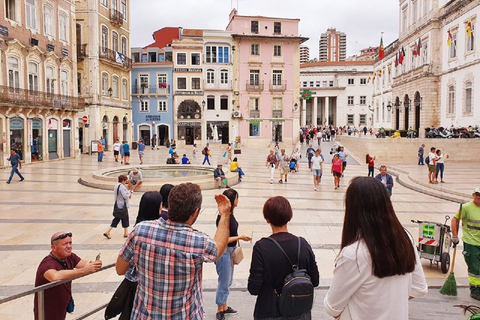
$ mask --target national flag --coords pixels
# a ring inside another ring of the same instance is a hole
[[[417,55],[417,51],[416,44],[414,47],[413,45],[412,52],[413,57],[416,57]]]
[[[116,62],[121,64],[125,66],[127,62],[126,56],[119,52],[116,52]]]
[[[419,38],[417,46],[417,56],[420,56],[420,54],[422,46],[421,39]]]
[[[451,33],[449,29],[447,35],[448,37],[447,42],[447,46],[451,46],[451,45],[453,38],[452,34]]]
[[[403,46],[399,53],[399,63],[402,64],[403,64],[403,62],[405,55],[404,49]]]
[[[389,64],[387,68],[388,69],[388,73],[390,76],[391,70],[391,65]]]
[[[379,69],[378,72],[378,76],[381,77],[382,77],[382,69]]]
[[[379,50],[379,60],[382,60],[384,57],[385,51],[384,53],[383,40],[383,36],[381,36],[381,38]]]
[[[470,37],[471,37],[471,33],[472,29],[471,19],[469,18],[467,22],[466,30],[467,32],[467,36]]]
[[[367,83],[369,83],[371,79],[371,75],[369,75],[367,81]]]
[[[399,61],[398,57],[398,53],[396,53],[395,58],[395,67],[398,67]]]
[[[374,83],[375,82],[376,74],[375,72],[373,75],[372,83],[373,82]]]

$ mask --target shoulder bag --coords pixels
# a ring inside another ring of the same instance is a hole
[[[240,241],[236,241],[238,242],[238,245],[230,254],[232,262],[234,265],[238,265],[244,258],[243,250],[242,249],[240,245]]]
[[[113,215],[115,218],[119,218],[122,219],[127,218],[128,214],[128,208],[127,208],[125,200],[122,198],[124,202],[124,204],[123,208],[118,208],[117,204],[117,200],[115,200],[114,205],[113,211]],[[117,197],[118,199],[119,191],[121,185],[119,185],[117,189]]]

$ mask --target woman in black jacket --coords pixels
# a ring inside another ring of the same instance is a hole
[[[277,305],[278,298],[275,292],[281,292],[283,285],[284,279],[288,274],[292,273],[292,266],[280,250],[275,243],[266,238],[262,238],[254,245],[248,285],[248,291],[253,295],[258,295],[256,302],[254,313],[254,320],[261,319],[275,320],[285,319],[280,314]],[[278,196],[268,199],[263,208],[263,214],[266,221],[272,227],[272,234],[270,237],[276,240],[288,255],[292,263],[296,263],[300,269],[306,269],[311,279],[312,283],[315,287],[319,285],[319,274],[314,254],[310,246],[305,239],[301,238],[301,246],[300,261],[297,262],[298,239],[295,235],[288,233],[287,224],[291,219],[293,214],[289,201],[285,197]],[[289,320],[311,320],[311,313],[308,312],[296,317],[288,317]]]

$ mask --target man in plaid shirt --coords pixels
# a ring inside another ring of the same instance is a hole
[[[230,202],[223,194],[215,196],[221,218],[214,239],[204,233],[191,228],[200,213],[202,198],[200,186],[190,183],[185,183],[174,187],[169,194],[169,219],[166,221],[162,219],[140,222],[130,234],[117,259],[116,270],[119,275],[124,275],[132,261],[135,265],[138,273],[138,287],[131,316],[131,320],[144,320],[169,319],[176,320],[193,319],[203,319],[204,313],[202,298],[202,268],[203,262],[213,262],[223,254],[229,237]]]

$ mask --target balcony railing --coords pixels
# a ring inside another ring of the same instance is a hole
[[[220,81],[216,81],[213,83],[209,83],[206,81],[204,81],[204,88],[207,90],[232,90],[233,88],[233,82],[231,81],[227,81],[227,83],[220,83]]]
[[[87,44],[77,44],[77,58],[78,60],[82,60],[86,58],[87,57],[87,53],[86,48]]]
[[[122,13],[117,10],[113,9],[111,9],[110,12],[110,20],[113,25],[117,27],[119,27],[123,25],[124,18]]]
[[[100,46],[99,49],[99,57],[108,61],[114,63],[121,65],[126,68],[130,70],[132,66],[132,60],[123,54],[119,52],[114,51],[105,47]]]
[[[273,110],[272,113],[272,117],[275,118],[282,118],[283,116],[283,110]]]
[[[286,89],[286,81],[283,81],[279,83],[278,82],[274,83],[270,82],[270,91],[285,91]]]
[[[170,92],[170,85],[164,84],[157,86],[153,86],[133,85],[132,88],[132,95],[168,95]]]
[[[250,118],[260,118],[260,111],[258,110],[250,110]]]
[[[246,90],[252,92],[258,92],[263,91],[264,87],[264,83],[263,81],[255,83],[250,83],[252,82],[248,81],[246,83]]]
[[[85,99],[76,97],[56,94],[45,92],[35,91],[4,86],[0,86],[0,104],[8,104],[23,105],[31,107],[39,107],[75,110],[85,110]]]

